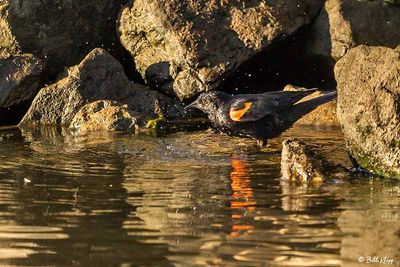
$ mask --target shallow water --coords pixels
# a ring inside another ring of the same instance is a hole
[[[181,133],[162,138],[105,133],[77,136],[66,131],[46,128],[34,130],[0,129],[0,266],[7,266],[263,266],[364,266],[368,256],[386,257],[394,260],[390,266],[400,266],[400,182],[393,180],[348,175],[343,179],[330,180],[324,184],[306,187],[287,184],[280,179],[280,143],[283,137],[272,141],[267,149],[259,150],[253,142],[210,133]],[[322,147],[330,159],[348,164],[339,129],[296,128],[284,135],[299,137],[311,143]]]

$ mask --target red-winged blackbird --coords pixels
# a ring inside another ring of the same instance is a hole
[[[276,137],[289,128],[299,119],[319,106],[335,98],[337,92],[330,92],[303,102],[297,103],[304,97],[316,91],[316,88],[303,91],[287,91],[269,92],[261,94],[253,94],[231,95],[218,91],[212,91],[203,93],[191,104],[185,108],[198,108],[206,113],[212,124],[213,128],[233,136],[249,137],[256,140],[260,146],[266,145],[268,139]]]

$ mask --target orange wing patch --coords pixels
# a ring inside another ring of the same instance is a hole
[[[244,107],[241,109],[236,109],[238,110],[231,109],[229,114],[231,119],[234,121],[240,121],[244,114],[249,110],[252,105],[252,103],[250,102],[246,102],[245,104],[244,102]]]

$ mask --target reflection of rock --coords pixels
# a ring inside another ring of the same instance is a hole
[[[41,74],[44,67],[43,62],[34,56],[29,54],[18,56],[14,56],[4,60],[0,59],[0,108],[7,108],[19,105],[25,102],[33,99],[39,88],[38,89]]]
[[[391,6],[384,5],[382,1],[365,1],[343,0],[327,0],[324,8],[314,23],[311,29],[312,34],[308,41],[309,42],[306,46],[310,55],[325,58],[332,63],[345,55],[349,49],[361,44],[383,46],[389,47],[393,48],[400,44],[400,35],[399,31],[400,25],[400,15],[399,8]]]
[[[242,63],[261,51],[267,48],[276,41],[292,34],[303,25],[307,24],[315,17],[325,1],[320,0],[286,1],[208,1],[184,2],[176,0],[161,1],[157,0],[135,0],[123,9],[119,23],[120,38],[123,45],[131,54],[139,71],[148,82],[164,90],[176,94],[180,99],[192,97],[197,93],[207,90],[214,89],[222,82],[224,76],[236,69]]]
[[[354,266],[350,263],[357,263],[359,257],[364,257],[365,262],[357,266],[364,266],[368,256],[374,257],[378,257],[378,263],[374,263],[368,264],[374,266],[400,266],[400,244],[399,240],[400,236],[400,215],[399,210],[395,208],[399,203],[399,188],[390,186],[386,183],[377,180],[365,182],[365,186],[359,183],[355,192],[356,200],[348,201],[343,201],[339,218],[337,223],[340,228],[343,237],[340,248],[340,252],[343,259],[350,266]],[[387,263],[380,262],[382,256],[382,261],[386,257]],[[354,192],[354,184],[350,190]],[[390,259],[394,260],[390,263]]]
[[[400,177],[400,116],[399,112],[400,98],[400,47],[396,50],[380,47],[360,46],[349,51],[347,55],[338,62],[335,67],[335,73],[338,84],[338,114],[348,149],[357,162],[363,167],[375,173],[387,176],[395,176]]]
[[[139,114],[128,109],[127,107],[111,101],[101,100],[83,106],[74,117],[69,128],[77,129],[82,133],[100,130],[129,131],[133,131],[140,126]]]
[[[86,104],[98,100],[106,100],[117,101],[123,104],[127,104],[129,109],[142,113],[151,117],[164,116],[168,118],[172,118],[183,114],[183,109],[181,105],[175,101],[154,91],[149,90],[145,87],[131,82],[127,78],[121,65],[103,49],[95,49],[87,55],[85,59],[78,65],[70,68],[68,71],[67,76],[61,79],[56,83],[42,89],[34,100],[30,108],[21,123],[22,125],[29,124],[53,124],[69,125],[77,112]]]
[[[92,49],[103,45],[108,48],[112,48],[116,43],[115,25],[115,20],[122,4],[127,0],[94,0],[89,2],[75,1],[63,1],[43,0],[39,1],[23,0],[18,1],[10,0],[2,0],[0,6],[0,58],[6,58],[12,55],[23,53],[34,53],[37,57],[48,60],[49,72],[56,73],[69,65],[76,64],[87,53]]]
[[[301,125],[307,125],[330,126],[335,126],[339,125],[336,113],[336,99],[319,106],[314,110],[307,114],[302,118],[295,123]],[[307,88],[298,87],[291,85],[287,85],[284,89],[284,91],[299,91],[304,90]],[[309,100],[323,94],[318,91],[302,99],[301,102]]]

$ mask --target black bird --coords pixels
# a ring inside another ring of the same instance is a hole
[[[258,145],[263,146],[267,144],[267,139],[276,137],[289,128],[299,119],[319,106],[335,98],[337,92],[330,92],[300,103],[297,102],[318,89],[310,89],[303,91],[284,91],[270,92],[259,94],[252,94],[230,95],[226,93],[218,91],[211,91],[203,93],[191,104],[186,107],[199,109],[206,113],[212,124],[213,128],[217,130],[233,136],[247,137],[257,140]]]

